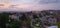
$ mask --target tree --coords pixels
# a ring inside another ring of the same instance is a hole
[[[20,28],[21,25],[19,21],[14,21],[13,19],[13,21],[9,23],[11,27],[12,28]]]
[[[8,20],[8,14],[6,13],[2,13],[0,16],[0,27],[2,28],[6,28],[6,24]]]

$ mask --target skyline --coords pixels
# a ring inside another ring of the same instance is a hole
[[[11,11],[9,10],[13,11],[17,11],[15,10],[19,11],[20,9],[20,11],[24,10],[25,11],[26,10],[28,11],[33,10],[31,11],[38,10],[36,11],[41,10],[42,10],[55,9],[60,9],[59,6],[60,8],[60,0],[0,0],[0,11],[4,10]]]

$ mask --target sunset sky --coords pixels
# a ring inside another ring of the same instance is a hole
[[[27,11],[25,10],[30,11],[38,10],[36,11],[41,10],[42,10],[55,9],[60,9],[60,0],[0,0],[0,11]]]

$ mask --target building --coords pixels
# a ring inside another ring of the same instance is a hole
[[[19,20],[19,16],[15,15],[9,15],[9,18],[17,20]]]

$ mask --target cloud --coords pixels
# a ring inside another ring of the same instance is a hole
[[[4,6],[4,4],[0,4],[0,6]]]
[[[56,3],[60,2],[60,0],[0,0],[0,2],[2,2],[10,4],[47,4],[52,3]]]
[[[43,4],[55,3],[59,3],[60,1],[60,0],[39,0],[41,1],[38,3]]]
[[[43,10],[43,9],[50,9],[50,8],[54,8],[54,9],[60,9],[59,7],[60,7],[60,0],[0,0],[0,3],[4,3],[4,4],[0,4],[0,6],[4,6],[4,7],[1,8],[3,8],[9,10],[10,9],[10,10],[21,10],[22,7],[22,10]],[[4,6],[5,5],[5,6]]]
[[[20,5],[10,5],[9,8],[18,8],[16,7]]]

